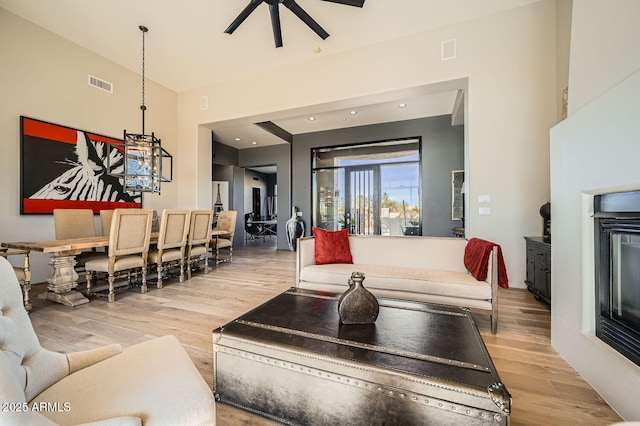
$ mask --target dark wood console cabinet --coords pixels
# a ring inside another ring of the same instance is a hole
[[[526,278],[525,282],[529,291],[533,292],[537,300],[541,299],[550,304],[551,302],[551,244],[543,241],[543,237],[524,237],[526,241]]]

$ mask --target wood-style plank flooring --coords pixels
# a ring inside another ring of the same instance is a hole
[[[213,267],[209,274],[195,273],[191,280],[180,283],[176,280],[165,281],[164,289],[157,289],[152,285],[146,295],[134,289],[117,294],[115,303],[108,304],[105,298],[92,299],[90,303],[73,308],[38,299],[35,295],[45,290],[45,285],[34,285],[31,319],[42,345],[51,350],[65,352],[88,349],[115,342],[128,346],[157,336],[172,334],[179,339],[208,384],[212,387],[212,331],[295,284],[295,253],[275,250],[275,239],[265,242],[259,241],[234,249],[233,262]],[[513,397],[511,425],[605,425],[622,420],[598,395],[550,346],[550,310],[524,289],[510,289],[500,291],[500,321],[497,335],[491,335],[488,319],[481,315],[476,316],[478,326],[501,377]],[[223,404],[217,404],[218,425],[274,425],[271,421]]]

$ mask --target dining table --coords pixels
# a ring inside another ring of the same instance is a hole
[[[48,289],[37,297],[41,299],[53,301],[71,307],[88,303],[89,299],[76,290],[78,277],[75,267],[76,263],[75,256],[85,249],[107,247],[109,243],[109,236],[101,236],[65,239],[28,242],[3,242],[2,247],[52,254],[49,264],[52,268],[47,278]]]
[[[47,290],[39,295],[40,299],[52,301],[72,307],[88,303],[89,299],[76,289],[78,285],[78,275],[75,269],[76,263],[75,257],[84,250],[98,248],[109,247],[109,235],[100,235],[102,236],[51,240],[28,242],[2,242],[1,247],[47,253],[52,255],[49,263],[51,270],[47,278]],[[212,230],[212,236],[217,240],[218,236],[229,235],[229,231],[217,230]],[[152,243],[157,241],[159,233],[153,232],[150,239]]]

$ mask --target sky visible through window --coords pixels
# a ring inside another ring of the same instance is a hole
[[[381,193],[386,193],[390,199],[401,203],[404,201],[407,205],[414,206],[419,205],[419,170],[418,166],[419,154],[415,153],[400,157],[380,159],[375,160],[369,159],[337,159],[337,167],[381,165],[381,180],[382,184]],[[339,181],[339,187],[344,187],[344,175],[340,174]],[[397,163],[409,163],[407,164],[395,164]]]

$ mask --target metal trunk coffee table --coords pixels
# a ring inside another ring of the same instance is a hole
[[[312,425],[411,425],[426,424],[449,425],[508,424],[512,397],[502,384],[470,313],[460,308],[380,298],[379,316],[374,324],[340,325],[338,311],[338,294],[291,289],[213,332],[214,392],[217,400],[289,424]]]

